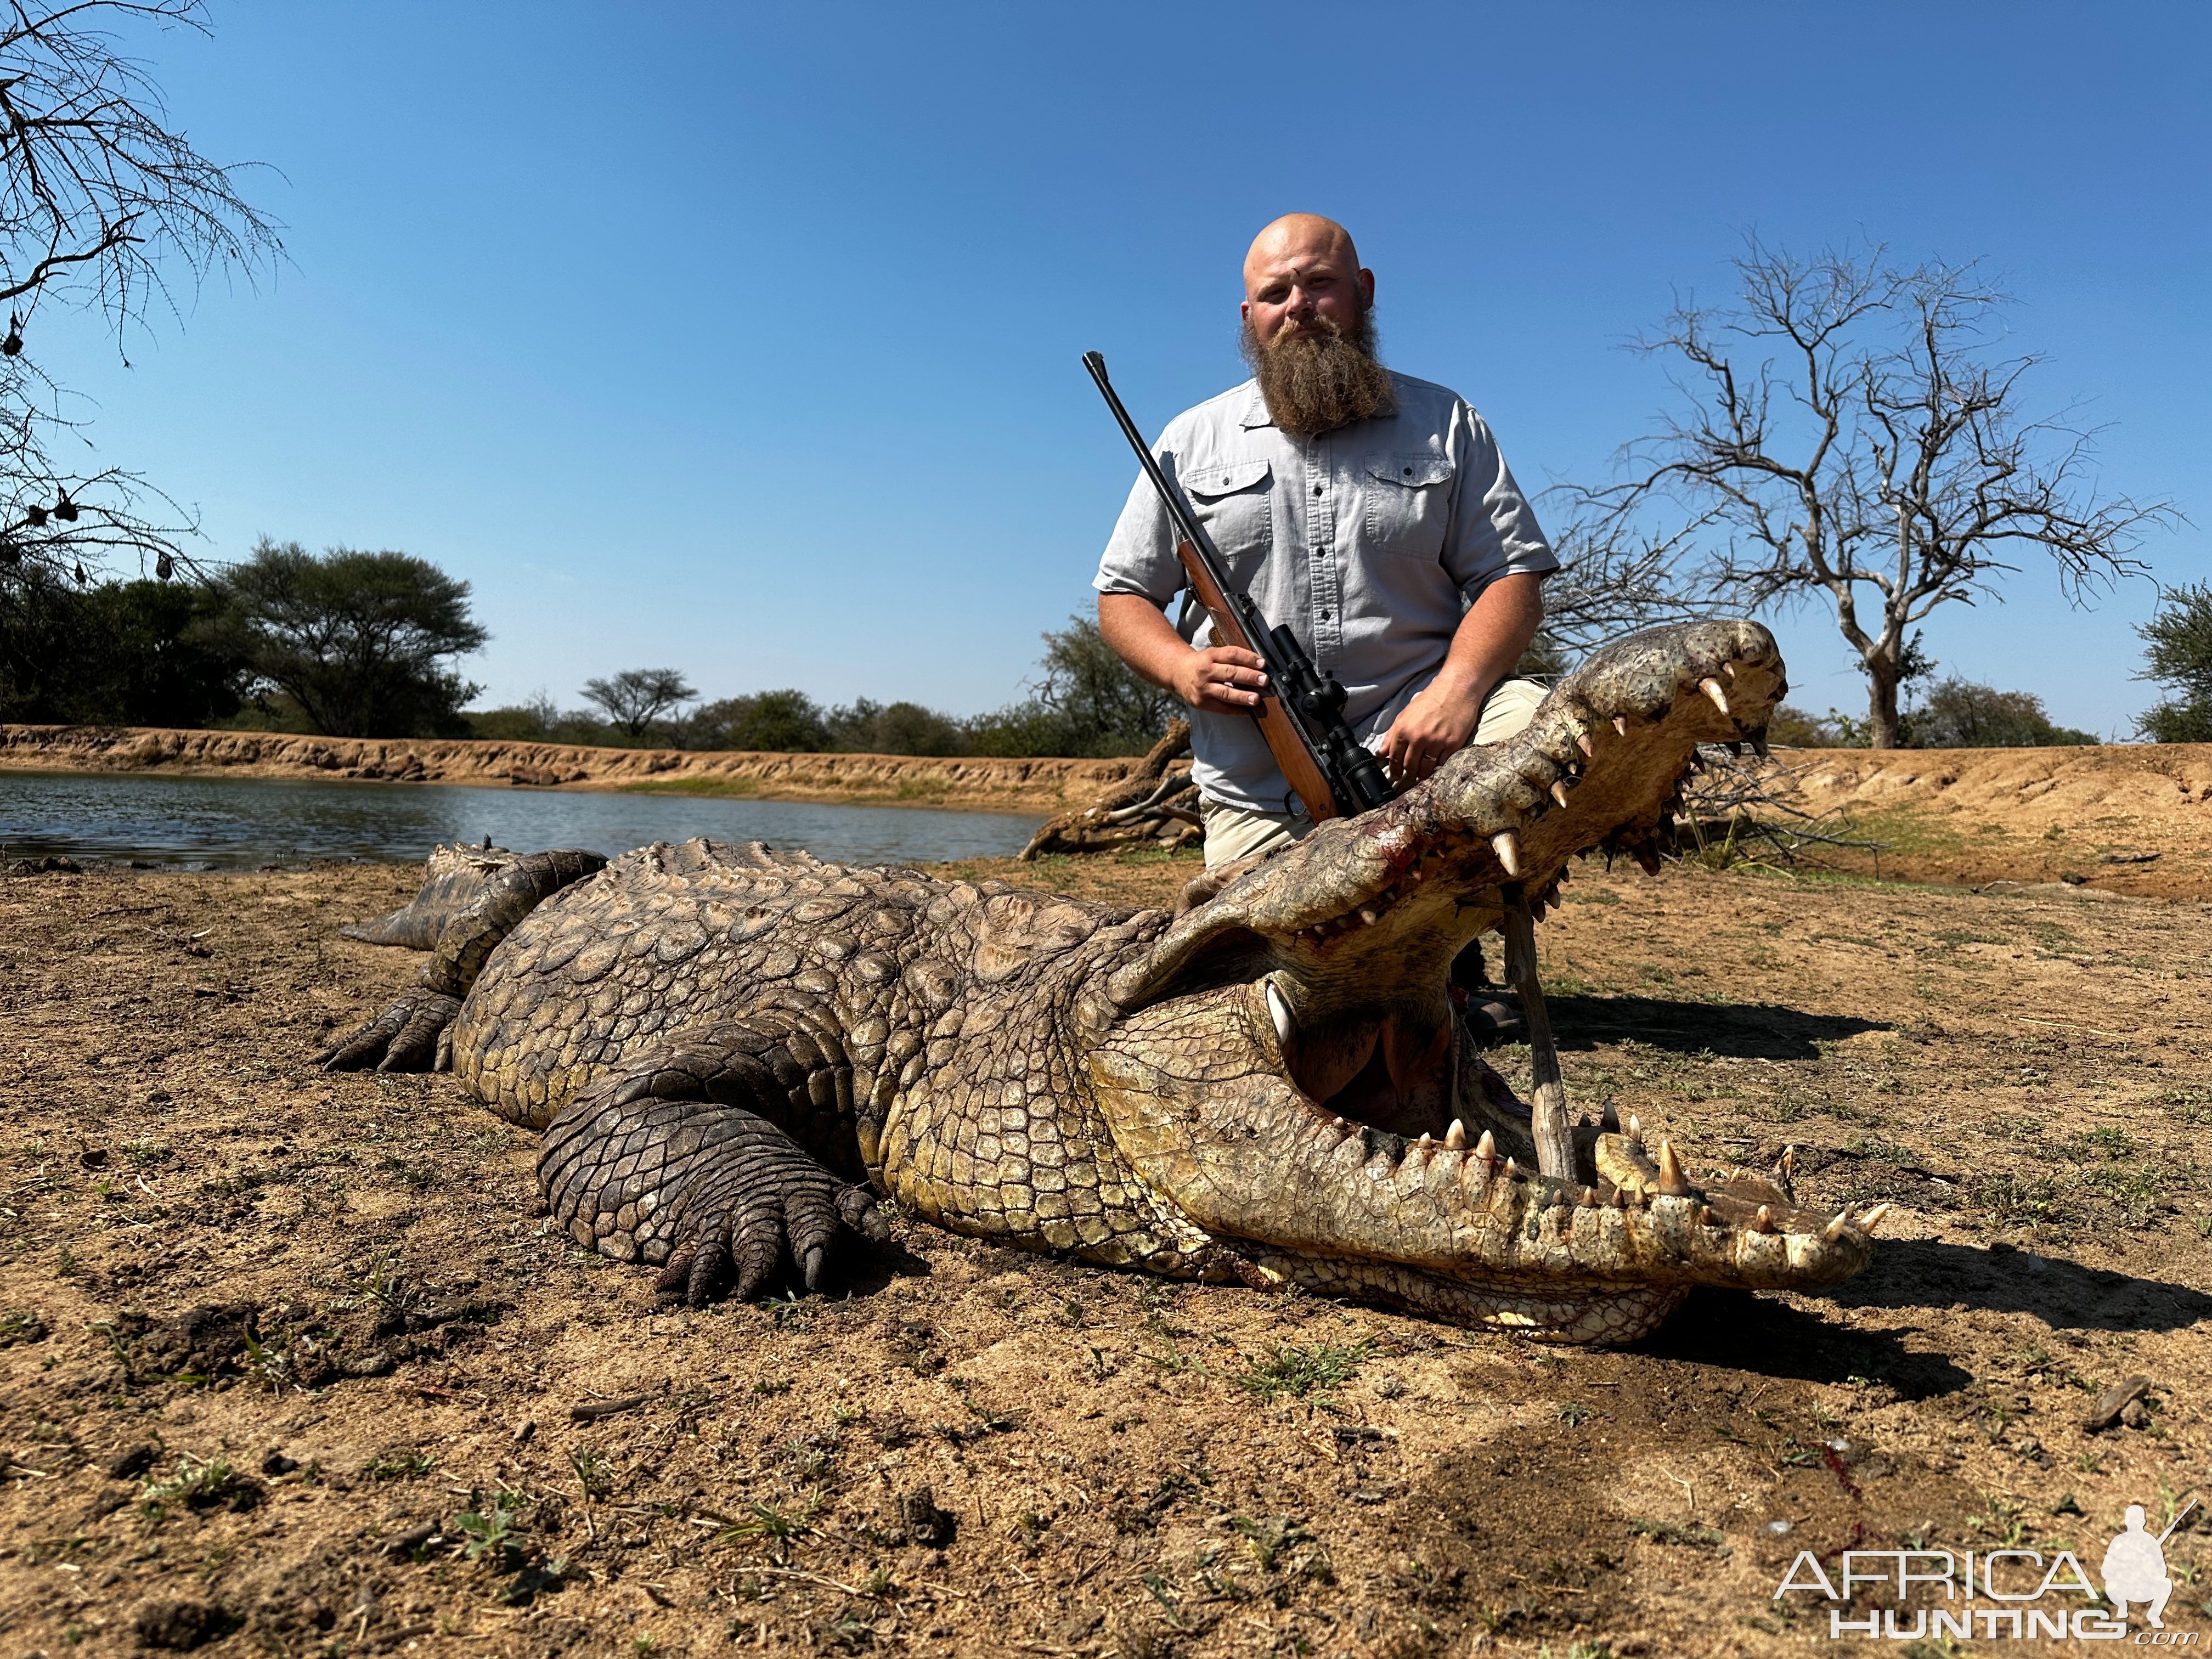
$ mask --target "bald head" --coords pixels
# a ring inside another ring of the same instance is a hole
[[[1325,258],[1340,264],[1352,271],[1358,269],[1357,252],[1351,234],[1339,222],[1318,215],[1296,213],[1282,216],[1262,228],[1248,250],[1243,270],[1249,295],[1259,274],[1279,267],[1285,261],[1305,264]]]
[[[1295,333],[1304,331],[1317,313],[1349,334],[1373,299],[1373,274],[1361,268],[1352,236],[1340,223],[1322,216],[1301,213],[1283,216],[1264,228],[1252,243],[1243,264],[1245,296],[1241,313],[1260,345],[1269,344],[1286,325]]]

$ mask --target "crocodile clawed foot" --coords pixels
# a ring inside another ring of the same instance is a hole
[[[390,1073],[450,1070],[450,1030],[462,1006],[457,998],[424,990],[397,999],[370,1021],[342,1037],[314,1056],[312,1063],[330,1070],[346,1071],[372,1068]]]
[[[658,1301],[702,1308],[726,1292],[739,1301],[756,1301],[773,1285],[785,1261],[795,1266],[807,1293],[821,1291],[833,1246],[848,1228],[877,1244],[890,1240],[890,1225],[871,1194],[829,1177],[794,1146],[790,1151],[808,1167],[764,1174],[728,1205],[712,1205],[698,1218],[690,1242],[677,1246],[655,1285]]]
[[[820,1290],[832,1257],[854,1235],[878,1244],[890,1239],[890,1223],[868,1190],[841,1177],[766,1113],[803,1125],[811,1073],[833,1078],[830,1057],[790,1022],[766,1015],[757,1021],[734,1021],[634,1056],[629,1073],[611,1073],[579,1094],[549,1128],[538,1174],[556,1218],[575,1240],[621,1261],[662,1265],[656,1294],[699,1308],[724,1294],[754,1301],[782,1280],[787,1261],[809,1291]]]

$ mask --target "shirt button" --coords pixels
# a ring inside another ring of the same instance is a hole
[[[1325,622],[1330,620],[1331,615],[1330,611],[1324,610],[1319,612],[1319,620]]]
[[[1413,468],[1407,467],[1403,469],[1403,476],[1409,477],[1413,476]]]
[[[1314,486],[1313,494],[1316,496],[1321,495],[1323,492],[1323,486],[1318,483]]]

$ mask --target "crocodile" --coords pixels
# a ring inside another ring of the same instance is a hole
[[[1112,906],[904,868],[847,869],[799,854],[698,839],[622,854],[442,848],[416,902],[356,936],[429,949],[418,987],[317,1057],[331,1068],[444,1069],[500,1116],[544,1131],[538,1175],[552,1213],[578,1243],[626,1262],[658,1266],[664,1298],[755,1297],[794,1274],[817,1291],[839,1250],[891,1237],[889,1212],[1017,1246],[1191,1279],[1305,1290],[1553,1341],[1617,1344],[1650,1333],[1696,1285],[1795,1291],[1838,1283],[1868,1263],[1879,1210],[1825,1216],[1798,1206],[1784,1166],[1691,1178],[1686,1153],[1607,1115],[1571,1127],[1571,1168],[1545,1171],[1527,1110],[1481,1060],[1455,1012],[1449,969],[1461,949],[1511,914],[1541,916],[1577,855],[1630,854],[1646,864],[1702,744],[1757,744],[1787,684],[1773,637],[1753,622],[1679,623],[1616,640],[1559,682],[1525,732],[1462,752],[1394,800],[1255,862],[1194,881],[1178,912]]]

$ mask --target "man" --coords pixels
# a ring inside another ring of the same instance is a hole
[[[2142,1505],[2129,1505],[2124,1511],[2125,1529],[2110,1542],[2101,1565],[2107,1598],[2113,1603],[2115,1617],[2124,1621],[2130,1601],[2146,1603],[2148,1621],[2154,1629],[2165,1629],[2161,1615],[2173,1589],[2163,1559],[2162,1539],[2148,1534]]]
[[[1155,452],[1270,624],[1289,623],[1317,665],[1346,685],[1346,719],[1401,783],[1422,780],[1462,746],[1504,740],[1528,726],[1543,691],[1510,674],[1541,620],[1540,581],[1558,564],[1485,423],[1455,392],[1385,368],[1375,357],[1374,282],[1343,227],[1316,215],[1280,217],[1260,233],[1245,259],[1243,346],[1255,378],[1171,421]],[[1095,578],[1103,636],[1134,671],[1189,704],[1208,870],[1288,844],[1312,829],[1249,715],[1267,681],[1256,653],[1213,643],[1204,611],[1191,598],[1171,624],[1165,608],[1185,585],[1171,523],[1140,474]]]

